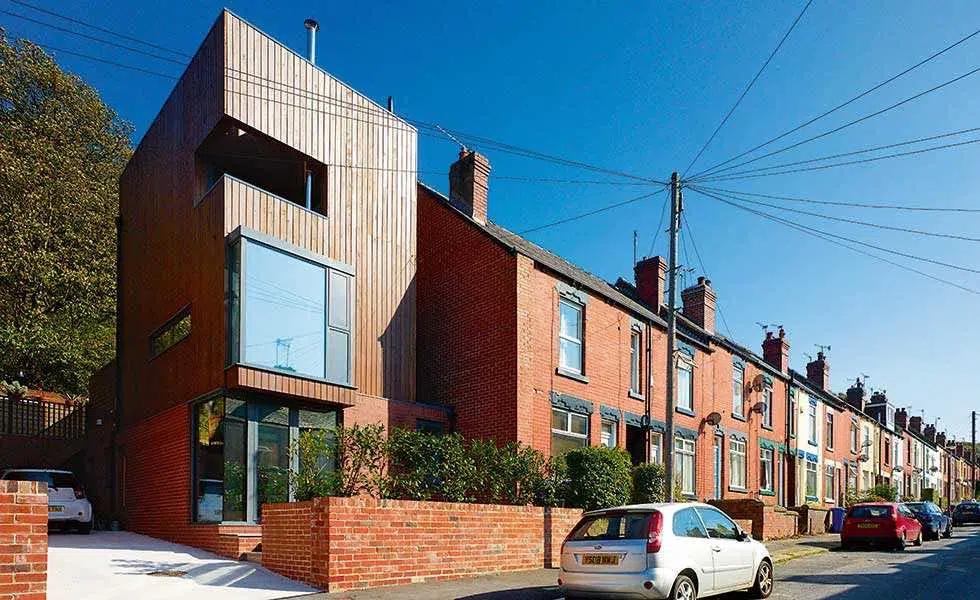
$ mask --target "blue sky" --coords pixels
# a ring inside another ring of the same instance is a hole
[[[227,7],[301,52],[305,43],[302,19],[315,16],[322,25],[317,62],[328,71],[379,101],[394,95],[396,111],[420,120],[639,175],[665,180],[673,169],[682,172],[801,9],[802,2],[654,2],[614,5],[589,2],[353,3],[229,1]],[[685,197],[686,215],[734,338],[759,349],[762,334],[755,322],[785,324],[792,346],[792,365],[801,371],[818,344],[829,344],[833,386],[841,390],[862,371],[899,406],[909,406],[958,438],[967,435],[969,411],[980,407],[975,397],[979,298],[738,211],[688,190]],[[788,41],[697,165],[706,168],[793,126],[875,84],[980,27],[980,4],[967,0],[948,0],[940,11],[930,2],[816,0]],[[862,165],[725,183],[731,189],[829,200],[977,207],[979,145]],[[898,109],[759,164],[775,164],[980,126],[979,74]],[[610,280],[631,274],[632,230],[638,230],[641,256],[649,253],[664,199],[663,195],[559,227],[531,233],[529,238]],[[35,1],[45,7],[185,52],[193,52],[223,5],[218,2]],[[645,191],[635,186],[533,183],[491,180],[490,217],[516,232],[633,197]],[[90,82],[142,136],[174,82],[63,55],[58,61]],[[879,109],[980,66],[980,37],[786,140],[797,141]],[[921,237],[785,214],[780,214],[811,226],[902,251],[978,268],[976,243]],[[916,213],[792,205],[797,208],[890,225],[977,236],[980,214]],[[179,66],[107,48],[0,15],[15,35],[177,75]],[[497,176],[596,179],[596,174],[486,150]],[[446,172],[457,151],[451,143],[420,136],[420,171]],[[914,267],[980,290],[980,276],[891,257]],[[446,188],[446,176],[425,173],[420,178],[441,190]],[[28,9],[0,0],[2,9],[31,15]],[[701,273],[692,250],[685,261]],[[653,252],[667,251],[661,235]]]

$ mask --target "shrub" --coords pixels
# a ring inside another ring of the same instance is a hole
[[[543,473],[535,497],[535,504],[548,507],[559,507],[566,506],[569,494],[569,484],[567,464],[563,456],[551,457],[544,466]]]
[[[390,432],[387,447],[389,470],[384,491],[386,497],[402,499],[421,500],[433,499],[460,502],[470,502],[474,500],[471,492],[476,474],[476,467],[472,459],[467,453],[462,437],[457,434],[439,435],[402,429],[395,429]]]
[[[298,455],[298,469],[291,472],[290,477],[297,501],[303,501],[318,497],[334,495],[338,482],[334,470],[334,446],[337,438],[331,430],[306,430],[301,432],[297,443],[291,450],[293,455]]]
[[[665,484],[667,479],[664,465],[653,463],[645,463],[633,467],[632,471],[633,491],[632,502],[637,504],[662,502],[666,501],[666,489]]]
[[[540,452],[530,447],[511,443],[499,449],[497,466],[492,471],[497,473],[499,494],[493,500],[498,503],[514,505],[528,505],[534,503],[544,478],[546,459]]]
[[[569,491],[568,505],[588,510],[623,505],[629,502],[632,495],[631,463],[629,454],[622,449],[601,447],[583,447],[569,451],[564,457],[568,467]]]
[[[291,452],[298,456],[299,468],[289,473],[298,500],[304,500],[320,496],[353,496],[362,494],[379,495],[384,482],[386,459],[383,425],[354,425],[349,427],[339,427],[335,430],[311,430],[302,432],[297,443],[291,448]]]

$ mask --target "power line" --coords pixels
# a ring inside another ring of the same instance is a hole
[[[808,0],[801,11],[765,61],[761,67],[742,92],[736,101],[691,162],[684,171],[682,176],[686,174],[702,155],[716,136],[732,115],[747,94],[765,70],[804,15],[814,0]]]
[[[518,232],[518,235],[524,235],[533,232],[560,225],[587,217],[640,201],[650,197],[662,191],[657,189],[656,191],[644,194],[640,196],[619,202],[577,215],[549,223],[534,227]]]
[[[691,243],[693,248],[702,272],[706,276],[708,275],[708,271],[705,266],[700,252],[697,245],[693,230],[686,216],[686,213],[682,213],[681,218],[691,240]],[[722,303],[720,301],[716,301],[718,312],[727,333],[730,338],[734,338],[723,311]]]
[[[895,109],[935,91],[939,90],[980,72],[980,66],[967,72],[891,105],[887,107],[858,118],[832,129],[748,160],[716,170],[711,174],[716,174],[738,168],[798,147],[805,144],[825,137]],[[693,182],[698,178],[692,178]]]
[[[851,165],[862,164],[895,158],[910,156],[940,150],[948,149],[970,145],[980,142],[980,138],[976,138],[967,141],[945,144],[922,149],[896,153],[881,156],[834,163],[823,165],[769,172],[737,176],[723,176],[702,180],[710,182],[750,179],[779,175],[813,171]]]
[[[977,30],[936,52],[915,64],[875,85],[853,97],[814,117],[758,145],[744,151],[707,169],[700,171],[691,178],[696,179],[714,172],[719,167],[726,165],[755,151],[765,147],[798,131],[872,93],[922,66],[980,34],[980,29]]]
[[[854,219],[840,217],[796,209],[760,201],[747,199],[731,193],[725,193],[715,188],[705,188],[734,200],[785,211],[830,220],[880,229],[914,234],[924,236],[975,242],[980,242],[980,238],[960,235],[935,232],[887,225]]]
[[[970,273],[980,274],[980,269],[972,268],[918,256],[908,253],[879,246],[849,237],[843,236],[794,222],[763,211],[757,211],[734,201],[728,200],[695,186],[688,186],[692,189],[722,202],[757,214],[772,219],[792,224],[798,227],[804,228],[823,235],[880,251],[910,259]]]
[[[966,129],[913,139],[900,142],[829,155],[810,159],[790,162],[777,165],[762,167],[713,176],[709,175],[699,179],[699,182],[709,182],[735,178],[741,175],[755,173],[801,165],[874,152],[887,149],[917,144],[918,143],[962,135],[973,132],[980,131],[980,127]]]
[[[660,235],[663,231],[663,225],[668,205],[670,204],[671,197],[669,187],[667,193],[662,208],[659,220],[651,244],[650,249],[647,256],[654,256],[654,252],[656,244]]]
[[[153,48],[189,58],[192,56],[186,53],[168,48],[148,42],[142,39],[131,36],[114,31],[71,17],[29,3],[22,0],[10,0],[11,2],[31,9],[43,13],[80,25],[105,33],[106,33]]]
[[[773,215],[742,206],[700,189],[691,187],[697,192],[721,202],[799,231],[806,234],[836,245],[846,248],[852,251],[878,260],[902,269],[973,294],[980,295],[980,291],[934,275],[875,254],[836,240],[821,233],[816,230]]]
[[[177,80],[179,77],[130,65],[120,63],[94,56],[45,44],[41,44],[28,40],[24,40],[29,43],[49,51],[62,53],[120,68],[173,80]]]
[[[139,49],[125,44],[122,44],[56,25],[27,16],[0,9],[0,13],[35,24],[95,42],[137,53],[152,58],[165,61],[184,66],[186,63],[175,59]]]
[[[930,212],[975,213],[980,213],[980,209],[953,207],[934,207],[885,204],[876,204],[836,201],[827,201],[804,198],[755,193],[698,185],[698,187],[716,192],[722,192],[754,197],[758,197],[793,202],[821,205],[873,209],[881,209],[905,211]]]

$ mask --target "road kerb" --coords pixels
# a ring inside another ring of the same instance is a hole
[[[773,556],[773,560],[774,564],[780,564],[800,558],[816,555],[829,552],[829,548],[807,548],[783,553]]]

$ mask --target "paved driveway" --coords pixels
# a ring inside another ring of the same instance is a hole
[[[316,589],[282,577],[256,564],[225,559],[211,553],[127,532],[94,532],[90,535],[53,533],[49,535],[48,600],[113,600],[198,599],[269,600],[313,593]]]

